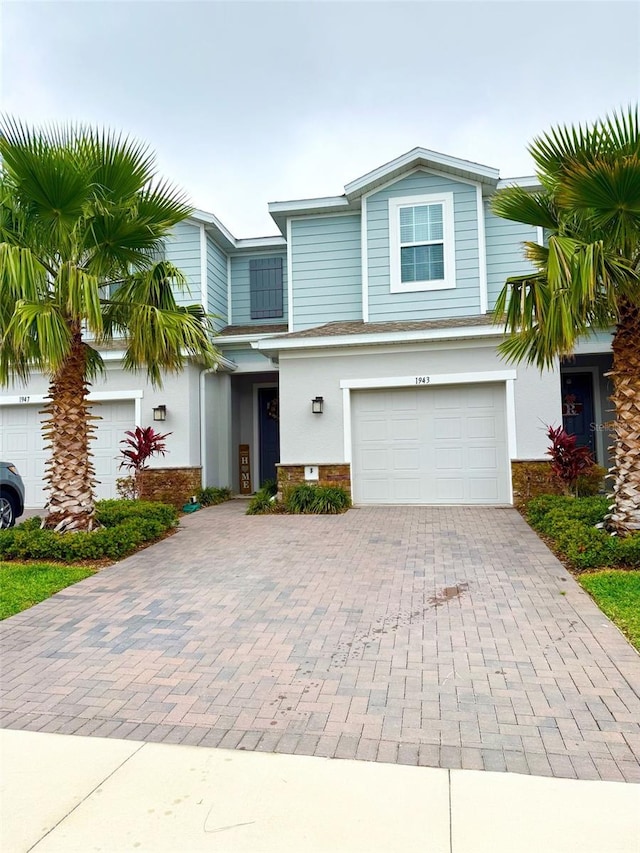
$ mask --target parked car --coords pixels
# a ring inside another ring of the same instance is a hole
[[[0,462],[0,529],[12,527],[18,517],[24,513],[24,501],[25,491],[22,479],[15,465],[7,462]]]

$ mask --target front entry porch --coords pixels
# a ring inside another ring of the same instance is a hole
[[[612,392],[611,382],[607,375],[612,366],[612,357],[610,353],[582,354],[563,361],[561,365],[561,379],[562,415],[563,425],[566,431],[577,436],[579,445],[589,447],[597,464],[606,468],[610,467],[609,447],[613,439],[611,426],[614,419],[614,413],[610,399]]]
[[[205,470],[206,486],[229,486],[235,494],[252,494],[267,481],[276,479],[276,466],[280,459],[279,424],[279,379],[277,371],[264,372],[222,373],[207,376],[205,402],[208,412],[204,454],[207,462]]]

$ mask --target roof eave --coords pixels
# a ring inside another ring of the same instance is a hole
[[[499,180],[499,170],[486,166],[446,155],[418,147],[385,164],[345,185],[345,195],[351,201],[373,190],[378,186],[390,181],[412,168],[422,167],[450,173],[455,178],[456,176],[495,188]]]
[[[504,336],[504,329],[489,323],[485,326],[461,327],[389,332],[359,333],[348,335],[322,336],[297,338],[282,336],[274,336],[269,339],[263,338],[256,340],[251,344],[253,348],[266,351],[276,351],[344,347],[405,343],[497,337]]]

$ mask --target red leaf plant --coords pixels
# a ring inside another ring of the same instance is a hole
[[[120,445],[126,445],[120,451],[123,458],[120,464],[121,468],[133,469],[137,473],[145,469],[147,461],[154,455],[166,455],[166,448],[165,439],[173,433],[162,434],[158,433],[151,427],[142,428],[136,427],[134,431],[125,431],[126,438],[120,441]]]
[[[577,445],[577,436],[566,432],[565,428],[548,426],[547,435],[551,443],[547,452],[551,457],[551,465],[553,473],[561,480],[567,490],[575,494],[577,481],[580,476],[590,470],[595,463],[591,452],[589,448]]]

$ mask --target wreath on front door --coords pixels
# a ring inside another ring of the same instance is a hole
[[[267,404],[266,408],[267,416],[275,421],[279,421],[279,399],[276,397],[270,400]]]

